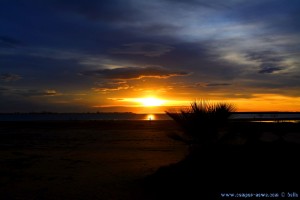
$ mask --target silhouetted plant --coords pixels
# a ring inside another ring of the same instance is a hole
[[[192,142],[195,143],[210,143],[215,142],[219,139],[218,130],[224,126],[231,115],[235,111],[235,107],[233,104],[220,102],[221,103],[211,103],[205,100],[200,101],[195,101],[191,103],[189,108],[183,109],[177,112],[170,112],[166,111],[166,114],[169,116],[182,127],[187,135],[191,136]]]

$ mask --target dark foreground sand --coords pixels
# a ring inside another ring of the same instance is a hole
[[[0,199],[23,199],[27,200],[70,199],[166,199],[220,199],[220,192],[300,192],[299,156],[300,132],[299,125],[285,124],[253,124],[246,122],[239,122],[233,123],[228,127],[234,136],[222,145],[194,146],[189,157],[187,145],[171,139],[167,136],[176,133],[181,134],[180,130],[173,121],[77,121],[72,122],[0,122]],[[278,136],[283,137],[280,141]]]
[[[283,199],[288,199],[288,195],[294,194],[294,197],[300,198],[300,164],[299,160],[300,148],[300,124],[286,123],[264,123],[236,122],[229,124],[228,131],[232,135],[228,139],[220,144],[199,145],[193,147],[191,153],[184,159],[180,162],[167,167],[162,167],[154,174],[145,178],[145,184],[148,189],[156,193],[147,193],[155,199],[246,199],[244,198],[222,198],[221,194],[232,194],[236,195],[243,194],[265,194],[272,195],[276,194]],[[254,197],[251,199],[260,199]]]
[[[186,146],[167,137],[169,133],[178,131],[173,121],[83,121],[81,122],[0,122],[0,199],[24,199],[28,200],[67,199],[142,199],[146,198],[141,187],[140,180],[147,176],[152,174],[161,167],[180,161],[186,154]]]

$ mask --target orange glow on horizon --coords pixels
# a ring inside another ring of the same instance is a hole
[[[118,101],[133,103],[134,105],[131,106],[135,106],[152,107],[157,107],[165,105],[169,101],[154,97],[145,97],[143,98],[124,98]]]
[[[147,113],[163,113],[171,109],[175,109],[178,110],[182,108],[190,106],[190,103],[196,100],[198,98],[188,97],[190,98],[178,97],[177,99],[175,95],[169,96],[164,95],[164,97],[155,96],[133,97],[120,97],[108,98],[106,103],[93,105],[94,108],[99,108],[100,111],[124,112]],[[266,112],[270,111],[285,112],[300,112],[300,97],[294,97],[282,95],[274,94],[267,94],[257,93],[248,98],[222,98],[222,95],[220,93],[218,96],[208,95],[208,101],[212,103],[225,102],[233,104],[236,108],[236,112]]]
[[[236,99],[230,100],[230,102],[237,106],[237,111],[244,112],[266,112],[270,111],[287,112],[299,112],[300,110],[300,97],[290,97],[281,95],[273,94],[255,94],[254,93],[253,98],[247,99]]]
[[[149,98],[143,98],[137,99],[137,102],[141,103],[144,106],[149,107],[156,106],[160,106],[162,105],[167,101],[156,98],[152,97],[147,97]]]

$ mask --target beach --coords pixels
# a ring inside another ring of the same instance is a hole
[[[180,161],[186,154],[186,146],[179,142],[170,139],[167,135],[178,131],[176,125],[171,121],[72,121],[67,122],[1,122],[0,147],[0,199],[7,199],[131,199],[141,199],[141,191],[139,182],[142,178],[152,174],[161,167]]]
[[[252,199],[257,199],[261,194],[269,197],[275,196],[279,198],[286,199],[300,197],[300,189],[298,184],[300,177],[300,165],[298,160],[300,149],[300,123],[262,123],[242,121],[228,122],[226,139],[220,139],[219,142],[192,146],[187,156],[179,162],[166,167],[162,167],[154,174],[146,178],[145,185],[151,191],[156,191],[153,199]]]
[[[45,200],[56,199],[150,199],[190,199],[194,196],[206,198],[211,189],[214,195],[221,191],[225,192],[270,191],[277,192],[289,190],[293,191],[298,188],[291,180],[299,180],[297,158],[300,141],[298,124],[285,123],[262,123],[234,122],[230,126],[231,131],[244,136],[231,139],[231,143],[220,145],[211,145],[197,148],[191,153],[188,145],[176,140],[171,139],[170,135],[182,134],[182,131],[175,122],[166,120],[162,121],[127,120],[107,121],[56,121],[34,122],[0,122],[0,195],[1,199],[22,199],[26,200],[41,199]],[[277,187],[270,187],[272,183],[276,183]],[[247,187],[252,183],[256,187]],[[274,134],[281,131],[285,134]],[[215,199],[215,195],[209,199]],[[246,140],[251,142],[245,144]]]

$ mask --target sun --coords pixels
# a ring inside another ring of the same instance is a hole
[[[162,106],[167,104],[168,105],[170,101],[168,100],[164,100],[156,97],[150,96],[151,97],[147,96],[149,97],[137,98],[123,98],[120,100],[117,101],[128,102],[133,103],[132,107],[133,106],[138,107],[140,106],[147,107],[157,107]]]
[[[166,101],[156,98],[152,97],[149,97],[145,98],[139,98],[138,101],[140,103],[144,106],[146,107],[159,106],[163,105],[165,102]]]

